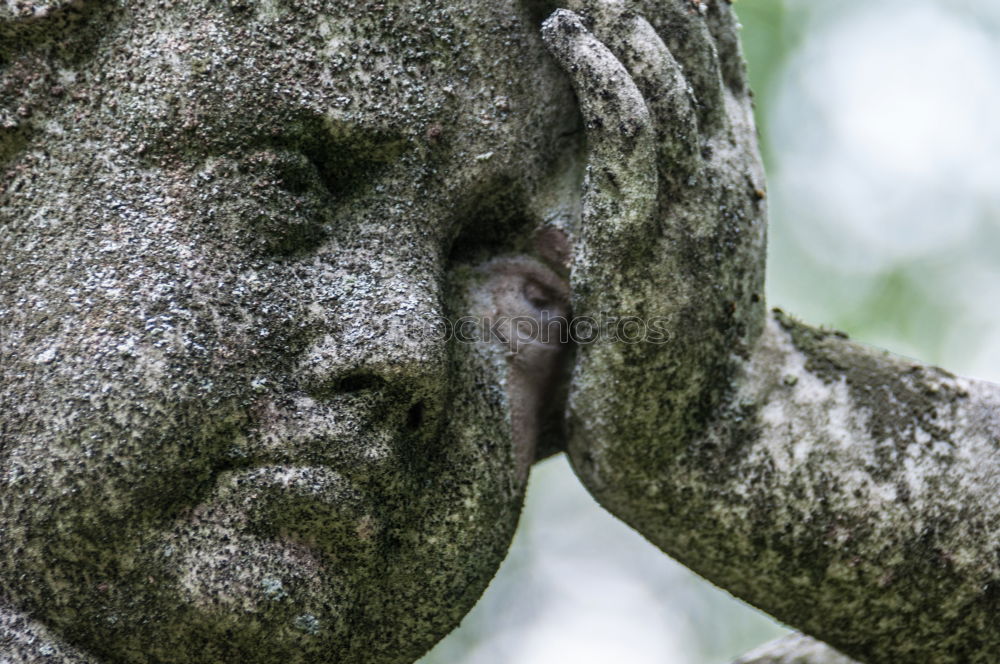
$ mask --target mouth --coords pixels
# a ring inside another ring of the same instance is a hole
[[[290,551],[295,550],[337,566],[348,565],[353,569],[379,570],[411,543],[405,533],[427,518],[425,490],[436,481],[434,474],[440,467],[436,431],[410,431],[405,409],[394,408],[389,395],[373,389],[317,397],[292,388],[285,393],[275,388],[264,391],[249,405],[247,422],[221,444],[203,494],[187,517],[207,529],[225,530],[233,538],[253,540]]]
[[[292,544],[341,562],[346,558],[369,557],[375,553],[381,528],[380,520],[365,495],[345,477],[331,468],[319,466],[269,465],[223,472],[219,475],[215,491],[209,502],[214,512],[226,515],[228,520],[242,530],[259,538]]]

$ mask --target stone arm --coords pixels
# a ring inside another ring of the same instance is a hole
[[[823,643],[801,634],[795,633],[781,638],[759,647],[739,658],[732,664],[857,664],[855,660],[849,658]]]
[[[95,660],[85,655],[54,636],[48,628],[19,612],[0,604],[0,661],[4,664],[33,664],[44,661],[48,664],[95,664]]]
[[[777,311],[769,314],[762,303],[765,217],[763,180],[734,20],[726,2],[616,3],[586,1],[552,15],[542,29],[550,49],[574,83],[587,131],[588,151],[581,220],[571,231],[574,256],[570,277],[574,315],[613,322],[603,337],[579,340],[568,406],[569,455],[576,473],[600,503],[671,555],[719,586],[863,662],[988,662],[1000,648],[1000,504],[997,473],[1000,463],[1000,386],[960,378],[847,340],[842,334],[810,328]],[[801,636],[743,661],[828,663],[842,656]],[[654,333],[637,340],[620,322],[633,316]]]
[[[997,493],[1000,386],[964,379],[849,341],[835,333],[814,330],[775,311],[717,421],[656,473],[633,468],[649,495],[624,497],[622,466],[600,479],[620,486],[604,493],[613,511],[696,571],[782,620],[820,638],[864,662],[991,662],[1000,643],[996,620],[1000,596],[1000,500]]]

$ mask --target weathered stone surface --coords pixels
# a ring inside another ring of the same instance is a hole
[[[901,360],[764,310],[765,190],[735,21],[726,1],[573,0],[539,27],[555,7],[542,2],[199,0],[5,0],[0,15],[0,657],[19,663],[409,662],[456,625],[492,576],[514,531],[529,459],[567,444],[576,472],[603,505],[708,579],[863,662],[992,662],[999,647],[1000,515],[997,493],[1000,388]],[[568,381],[561,344],[521,345],[519,327],[500,324],[502,342],[444,339],[441,317],[543,319],[571,309],[616,337],[579,345]],[[842,656],[806,637],[794,637],[749,661],[828,663]],[[635,319],[647,325],[642,342],[630,338]]]
[[[100,662],[410,662],[459,623],[498,567],[514,529],[524,485],[524,456],[511,443],[508,349],[488,344],[454,344],[433,333],[431,322],[493,305],[476,290],[488,277],[471,266],[495,256],[532,253],[531,232],[560,214],[544,197],[558,157],[580,141],[570,86],[544,52],[535,15],[519,3],[359,2],[230,1],[9,3],[2,5],[0,264],[0,414],[0,586],[7,616],[3,657],[43,662],[78,648]],[[26,616],[45,629],[25,642]]]
[[[801,634],[792,634],[753,650],[737,660],[732,664],[858,664],[854,661],[826,645]]]
[[[1000,386],[961,378],[849,342],[836,333],[816,331],[779,313],[767,316],[763,303],[764,190],[733,19],[725,3],[618,3],[580,0],[579,15],[560,10],[542,28],[549,48],[574,82],[586,125],[588,149],[582,213],[570,279],[574,312],[598,318],[604,313],[668,321],[669,343],[620,339],[580,346],[569,395],[569,452],[575,471],[601,504],[693,570],[778,618],[865,662],[994,662],[1000,645],[997,615],[1000,578],[1000,505],[995,480],[1000,464]]]
[[[946,663],[994,661],[1000,639],[996,626],[1000,505],[995,486],[1000,436],[1000,387],[960,377],[851,342],[838,333],[814,330],[778,312],[770,320],[714,423],[700,435],[693,434],[671,462],[664,461],[650,441],[606,439],[597,444],[590,461],[574,456],[575,468],[604,506],[693,570],[783,621],[826,641],[863,663],[919,661]]]

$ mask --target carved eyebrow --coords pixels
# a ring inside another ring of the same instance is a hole
[[[4,163],[23,148],[25,139],[38,117],[51,115],[52,110],[73,102],[72,96],[64,93],[60,85],[29,85],[27,81],[45,79],[59,69],[73,69],[81,66],[96,53],[98,45],[114,31],[104,29],[112,16],[111,3],[106,0],[52,0],[42,3],[22,3],[11,0],[0,0],[0,90],[13,91],[10,95],[5,93],[0,101],[0,163]],[[9,113],[14,107],[27,111],[16,114]],[[47,113],[39,114],[31,111],[43,108]]]
[[[57,45],[55,57],[78,60],[91,55],[98,40],[107,36],[103,30],[89,30],[91,20],[102,12],[105,18],[112,15],[112,3],[107,0],[50,0],[46,2],[24,3],[7,0],[0,0],[0,66],[6,65],[12,56],[29,52],[39,41]],[[82,39],[70,41],[74,34],[80,35]]]
[[[400,160],[409,148],[409,142],[402,132],[345,123],[334,124],[314,114],[305,115],[286,124],[278,135],[268,133],[262,136],[237,136],[237,141],[227,141],[221,144],[194,146],[192,152],[200,158],[227,157],[268,153],[302,155],[316,170],[327,191],[336,199],[340,199],[356,190],[360,184],[375,182],[383,171]]]
[[[359,182],[372,180],[387,166],[398,161],[408,149],[410,143],[401,132],[362,127],[358,125],[340,124],[333,125],[324,121],[325,126],[304,136],[298,148],[315,166],[331,193],[335,195],[352,190]]]

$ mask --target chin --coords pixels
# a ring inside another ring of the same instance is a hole
[[[500,389],[480,389],[453,406],[453,413],[424,464],[411,472],[352,479],[327,467],[279,464],[236,469],[221,473],[204,499],[164,528],[136,539],[134,551],[116,553],[120,574],[104,591],[86,593],[65,633],[74,635],[74,642],[106,662],[161,662],[165,664],[272,664],[342,662],[377,664],[412,663],[452,630],[477,601],[502,562],[516,527],[526,482],[515,461],[506,398]],[[479,366],[469,380],[482,379],[492,362],[486,353],[465,358]]]

